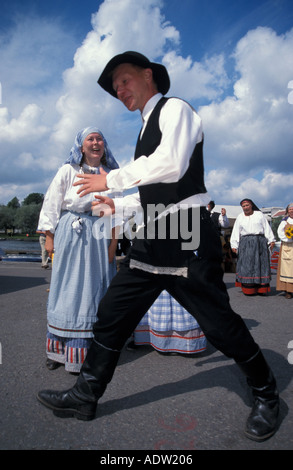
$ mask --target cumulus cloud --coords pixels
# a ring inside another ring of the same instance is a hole
[[[271,170],[265,170],[261,178],[247,177],[246,179],[241,173],[240,175],[234,174],[232,178],[230,172],[225,169],[223,170],[211,170],[208,174],[206,180],[207,186],[212,189],[213,198],[217,201],[227,204],[237,205],[243,198],[248,197],[254,200],[259,207],[265,207],[269,206],[278,207],[283,207],[292,200],[293,177],[292,173],[287,174],[285,179],[284,174],[275,172]],[[286,182],[284,185],[284,178]]]
[[[29,104],[23,109],[18,117],[9,119],[9,113],[7,108],[0,109],[0,138],[1,142],[8,142],[13,143],[16,139],[29,140],[29,141],[42,138],[49,132],[49,128],[41,123],[43,113],[41,108],[34,104]]]
[[[246,197],[256,195],[258,199],[271,205],[278,200],[280,205],[292,191],[292,159],[293,135],[291,130],[293,113],[293,108],[288,99],[288,84],[293,74],[293,63],[288,58],[293,46],[293,30],[283,35],[279,36],[269,28],[258,28],[247,33],[238,43],[234,51],[235,68],[239,76],[234,85],[234,95],[227,97],[220,102],[214,102],[200,109],[200,114],[203,119],[206,133],[206,167],[211,183],[215,184],[213,168],[226,168],[222,189],[217,190],[219,199],[235,202],[246,191]],[[283,189],[288,186],[288,191]]]
[[[204,58],[202,62],[194,62],[190,56],[186,58],[179,55],[173,50],[164,55],[163,62],[167,69],[172,79],[172,86],[171,90],[176,95],[188,100],[195,100],[205,98],[209,100],[214,100],[223,94],[225,88],[228,86],[229,82],[224,66],[224,55],[213,56],[209,58]]]
[[[205,164],[208,189],[216,203],[237,204],[242,197],[254,197],[260,205],[285,205],[293,189],[291,156],[293,140],[291,128],[293,108],[288,99],[290,91],[288,84],[293,78],[293,65],[290,59],[293,43],[293,30],[281,35],[268,28],[257,28],[244,35],[235,46],[233,54],[234,69],[228,73],[227,60],[231,65],[231,57],[227,58],[224,50],[221,54],[194,59],[191,55],[185,57],[181,51],[180,32],[163,15],[163,2],[159,0],[147,0],[140,2],[133,0],[105,0],[92,16],[92,28],[78,47],[73,48],[74,39],[60,21],[32,17],[16,18],[14,28],[4,37],[0,37],[0,58],[4,73],[1,77],[2,91],[2,105],[0,109],[0,142],[1,146],[0,203],[6,203],[16,195],[21,200],[31,192],[45,192],[51,179],[68,154],[77,131],[89,125],[97,125],[103,131],[114,154],[122,166],[132,159],[137,134],[141,124],[139,113],[130,114],[120,102],[103,91],[96,82],[104,66],[112,56],[126,50],[138,50],[153,60],[162,62],[168,69],[171,79],[170,97],[176,95],[188,100],[196,107],[203,120],[205,135]]]

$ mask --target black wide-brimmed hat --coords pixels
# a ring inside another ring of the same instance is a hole
[[[133,51],[128,51],[121,54],[117,55],[110,60],[104,69],[98,80],[98,84],[105,90],[113,96],[117,98],[116,92],[114,90],[112,84],[112,72],[117,66],[121,64],[128,63],[139,66],[143,68],[150,68],[153,72],[153,79],[157,85],[158,91],[164,95],[167,93],[170,87],[170,81],[168,73],[166,69],[163,65],[157,63],[151,62],[148,58],[141,54],[137,52]]]

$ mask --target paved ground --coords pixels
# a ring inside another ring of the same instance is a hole
[[[53,371],[46,370],[45,358],[46,304],[51,271],[42,270],[39,263],[5,262],[0,263],[0,315],[1,320],[0,337],[0,375],[1,379],[0,400],[0,450],[59,450],[140,451],[245,450],[293,450],[293,398],[292,381],[293,361],[288,361],[288,343],[293,340],[293,300],[286,300],[283,295],[275,291],[275,275],[273,275],[271,296],[247,298],[234,285],[234,274],[224,274],[233,307],[243,317],[252,333],[261,346],[277,378],[281,396],[281,417],[279,430],[275,436],[263,443],[256,443],[245,438],[242,431],[250,408],[250,399],[244,379],[232,361],[210,347],[206,353],[194,357],[164,356],[145,346],[134,352],[124,350],[113,379],[99,405],[96,419],[86,423],[69,418],[61,419],[56,417],[36,400],[37,391],[44,388],[67,389],[75,383],[76,377],[65,372],[63,367]]]

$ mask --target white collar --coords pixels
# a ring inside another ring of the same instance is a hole
[[[140,139],[142,136],[149,118],[151,114],[151,113],[156,105],[162,97],[163,96],[161,93],[157,93],[150,98],[146,104],[141,114],[142,119],[143,123],[143,126],[140,135]]]
[[[146,122],[148,119],[150,114],[158,102],[162,97],[163,95],[160,93],[158,93],[154,95],[149,99],[144,108],[141,115],[144,122]]]

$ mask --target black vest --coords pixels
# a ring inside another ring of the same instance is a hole
[[[141,186],[138,188],[143,209],[146,210],[147,204],[163,204],[167,206],[170,204],[175,204],[193,195],[207,192],[205,187],[204,180],[203,149],[203,141],[195,146],[193,153],[190,159],[189,167],[179,181],[172,183],[158,183]],[[149,119],[143,135],[142,139],[138,138],[134,158],[136,159],[143,155],[147,157],[153,153],[160,144],[162,135],[159,126],[159,118],[161,110],[169,98],[163,97],[157,104],[152,113]]]
[[[179,202],[193,195],[207,192],[204,183],[203,148],[203,141],[196,145],[190,159],[189,166],[185,173],[178,182],[170,183],[157,183],[145,185],[138,188],[145,219],[145,226],[142,233],[138,231],[138,236],[135,240],[129,257],[139,263],[159,267],[174,267],[178,268],[186,265],[188,259],[194,251],[182,250],[182,242],[186,242],[180,235],[180,226],[178,229],[179,236],[175,239],[170,236],[172,220],[172,216],[168,215],[163,219],[167,229],[167,234],[165,240],[158,237],[158,222],[153,223],[149,217],[150,213],[149,209],[150,205],[156,206],[160,205],[163,209]],[[166,104],[168,98],[162,97],[152,112],[145,129],[142,138],[138,137],[135,153],[135,159],[139,158],[143,155],[147,157],[153,153],[160,144],[162,136],[159,126],[159,118],[162,107]],[[150,226],[150,232],[145,228]],[[190,217],[193,216],[190,209]],[[188,226],[193,224],[187,222]]]

